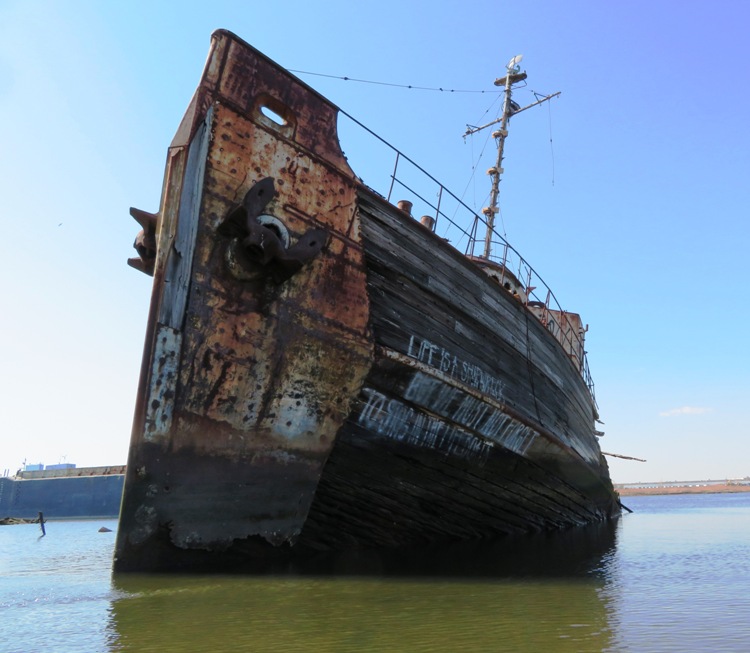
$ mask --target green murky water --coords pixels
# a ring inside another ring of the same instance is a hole
[[[627,504],[637,512],[622,519],[616,529],[597,529],[580,534],[414,551],[399,556],[371,554],[340,556],[292,573],[261,576],[112,576],[109,569],[115,533],[98,533],[100,525],[115,529],[116,522],[49,522],[43,539],[37,526],[0,527],[0,651],[212,651],[410,651],[512,651],[516,652],[619,651],[746,651],[750,636],[750,495],[704,495],[700,496],[630,497]]]

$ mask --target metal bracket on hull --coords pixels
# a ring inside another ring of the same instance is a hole
[[[227,252],[227,262],[231,273],[239,279],[244,280],[270,275],[277,284],[287,280],[305,264],[319,254],[328,239],[328,231],[321,229],[311,229],[304,233],[293,246],[289,247],[289,236],[283,223],[277,217],[262,215],[265,208],[276,195],[273,177],[266,177],[249,189],[241,205],[233,208],[219,227],[218,233],[233,239]]]

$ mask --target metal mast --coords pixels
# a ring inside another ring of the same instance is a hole
[[[497,149],[496,165],[486,172],[491,178],[491,187],[489,205],[482,210],[486,218],[486,230],[483,257],[489,259],[491,252],[491,245],[495,216],[498,212],[499,183],[503,170],[502,165],[505,140],[508,135],[507,125],[511,116],[550,99],[561,94],[557,92],[522,108],[512,101],[512,89],[513,85],[526,79],[526,72],[521,72],[519,64],[524,55],[517,55],[510,60],[506,67],[506,75],[496,80],[495,85],[504,87],[504,100],[501,118],[480,127],[469,127],[464,136],[475,133],[490,126],[500,123],[499,129],[495,130],[492,135],[496,139]]]

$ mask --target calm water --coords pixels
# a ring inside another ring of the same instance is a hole
[[[298,570],[294,575],[244,576],[110,576],[114,533],[98,533],[100,526],[116,529],[115,521],[49,522],[45,538],[37,525],[0,527],[0,650],[4,653],[39,651],[160,651],[286,651],[445,651],[465,653],[476,651],[551,652],[585,651],[676,652],[750,651],[750,494],[628,498],[625,503],[636,512],[623,518],[615,529],[595,529],[579,534],[422,551],[396,559],[373,555],[343,556],[314,570]]]

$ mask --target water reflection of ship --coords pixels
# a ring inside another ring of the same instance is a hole
[[[611,644],[609,613],[603,591],[607,564],[615,549],[615,525],[602,525],[560,533],[476,543],[461,543],[410,552],[379,554],[372,552],[313,560],[287,574],[186,576],[126,574],[113,577],[117,597],[111,605],[110,635],[114,647],[124,645],[127,650],[221,650],[292,651],[417,651],[430,650],[557,651],[606,650]]]

